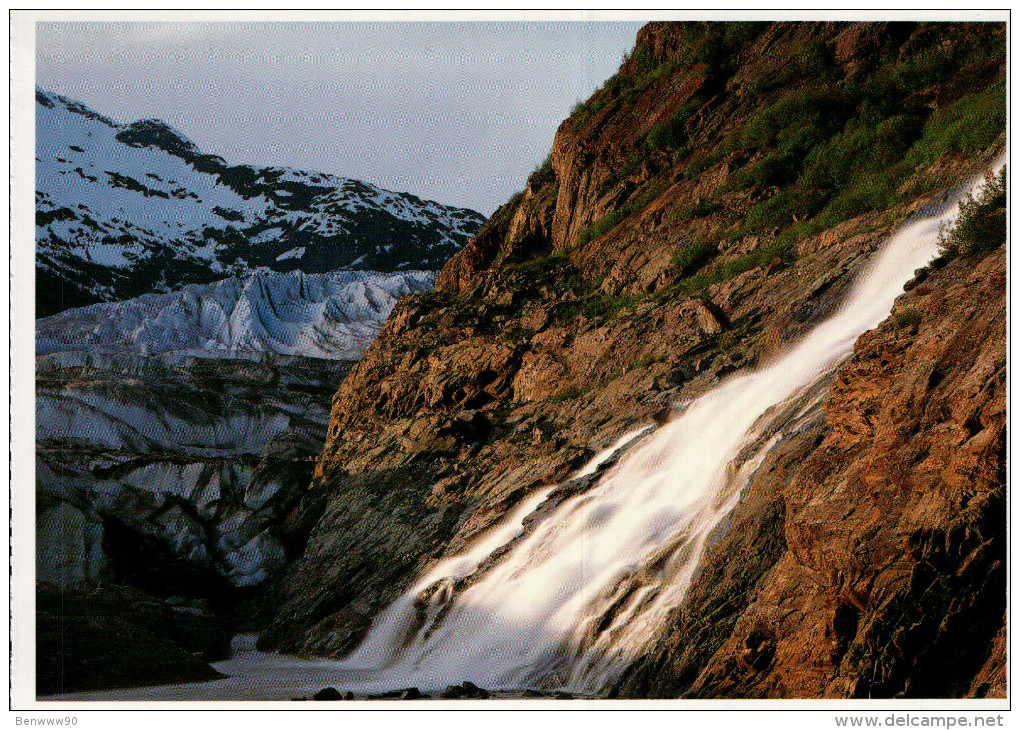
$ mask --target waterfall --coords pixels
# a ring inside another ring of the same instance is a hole
[[[490,529],[460,554],[439,562],[379,616],[358,648],[342,661],[308,661],[250,651],[218,666],[233,677],[206,685],[184,685],[91,693],[91,699],[181,699],[254,697],[331,685],[363,694],[415,687],[427,692],[468,681],[490,690],[559,689],[596,694],[648,648],[692,583],[706,546],[737,504],[745,484],[773,446],[817,413],[834,369],[849,356],[858,337],[884,320],[907,280],[936,255],[940,230],[954,221],[965,193],[978,191],[980,180],[899,228],[863,272],[842,307],[786,353],[757,370],[735,375],[684,407],[673,420],[656,429],[651,426],[628,432],[567,481],[578,489],[543,488],[525,500],[500,524]]]
[[[770,448],[818,405],[833,369],[849,356],[858,337],[884,320],[908,278],[936,255],[940,230],[955,219],[962,194],[943,207],[901,226],[869,265],[840,309],[770,365],[729,379],[691,403],[675,419],[651,433],[640,430],[629,433],[587,465],[574,479],[596,474],[603,463],[633,440],[614,465],[603,471],[595,484],[524,524],[555,489],[540,490],[462,554],[440,562],[379,616],[361,646],[336,666],[343,686],[370,691],[415,686],[425,691],[468,680],[490,689],[535,687],[597,692],[645,648],[690,586],[708,538],[738,502],[742,488]],[[503,555],[486,565],[487,556],[509,544]],[[981,180],[972,182],[969,193],[978,190]]]

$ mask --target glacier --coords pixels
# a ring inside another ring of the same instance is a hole
[[[322,274],[280,273],[262,270],[246,277],[229,278],[208,285],[192,284],[176,292],[147,294],[127,301],[103,303],[68,310],[37,321],[36,353],[77,352],[134,354],[146,356],[180,351],[207,357],[239,357],[253,353],[270,353],[336,360],[360,359],[400,297],[432,289],[436,272],[414,271],[395,273],[341,271]]]
[[[338,271],[316,274],[259,270],[250,275],[67,310],[36,322],[37,575],[41,581],[58,585],[84,585],[118,573],[118,555],[104,549],[104,536],[111,527],[120,535],[132,535],[139,550],[154,540],[172,554],[238,588],[258,585],[286,563],[288,538],[281,523],[308,486],[312,468],[326,435],[331,397],[353,362],[363,355],[401,297],[432,289],[436,272]]]

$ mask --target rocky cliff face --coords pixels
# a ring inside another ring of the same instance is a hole
[[[1004,650],[1005,624],[1005,255],[1002,249],[956,261],[927,277],[899,299],[888,321],[859,339],[853,357],[836,373],[822,416],[808,432],[778,447],[757,473],[732,516],[733,526],[712,547],[696,583],[657,647],[620,681],[613,694],[628,697],[1005,697]]]
[[[899,221],[940,204],[945,187],[981,170],[1003,138],[1003,26],[992,24],[649,24],[618,74],[559,127],[548,164],[440,272],[436,292],[404,300],[335,395],[325,449],[293,521],[310,527],[305,553],[276,585],[277,614],[261,644],[286,651],[340,655],[352,648],[377,612],[438,557],[453,554],[540,487],[555,483],[633,425],[668,419],[672,408],[706,391],[728,374],[763,363],[834,310],[869,257]],[[773,451],[732,520],[747,527],[739,562],[717,547],[674,625],[662,626],[661,646],[625,676],[615,693],[628,696],[875,696],[901,693],[978,694],[999,691],[996,657],[987,653],[1002,625],[1000,528],[1002,415],[1000,309],[973,310],[981,300],[1005,301],[1000,256],[952,264],[912,291],[898,308],[919,313],[867,335],[834,381],[824,421]],[[938,680],[937,663],[965,662],[959,681]],[[953,619],[974,627],[977,649],[963,649]],[[904,642],[927,647],[933,662],[923,670]]]

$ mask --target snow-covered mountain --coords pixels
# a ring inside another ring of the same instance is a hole
[[[36,131],[37,314],[42,317],[74,306],[127,299],[151,292],[170,291],[188,284],[207,283],[264,268],[281,272],[321,273],[344,269],[392,271],[436,270],[479,229],[485,217],[473,211],[450,207],[327,174],[229,164],[218,156],[204,154],[178,131],[155,119],[121,125],[68,98],[36,89]]]
[[[422,271],[390,273],[343,271],[324,274],[282,273],[260,271],[246,277],[226,279],[212,284],[192,284],[177,292],[148,294],[122,302],[106,302],[68,310],[37,321],[36,349],[38,354],[73,351],[141,355],[153,355],[172,352],[190,352],[207,357],[235,357],[248,353],[271,353],[329,359],[357,360],[364,353],[400,297],[432,289],[436,272]]]

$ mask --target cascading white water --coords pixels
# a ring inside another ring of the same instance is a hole
[[[438,564],[379,617],[361,646],[338,666],[350,686],[369,691],[413,686],[426,689],[469,680],[487,688],[560,687],[593,693],[611,679],[654,638],[670,610],[680,603],[691,582],[709,535],[734,507],[750,474],[787,427],[796,427],[796,414],[806,412],[818,399],[813,387],[851,353],[856,338],[885,319],[908,278],[936,254],[940,229],[957,217],[959,199],[938,214],[906,224],[894,235],[864,273],[840,310],[768,367],[732,378],[690,404],[680,416],[637,444],[589,490],[561,502],[501,559],[458,593],[453,582],[471,574],[488,555],[521,532],[523,519],[544,501],[552,489],[533,495],[512,518],[463,554]],[[633,432],[597,458],[600,462],[639,433]]]
[[[886,318],[904,283],[936,254],[940,228],[955,220],[961,195],[944,209],[902,226],[871,263],[840,310],[769,366],[728,380],[687,406],[680,416],[650,434],[651,426],[625,435],[573,477],[590,476],[630,441],[634,442],[615,464],[602,472],[595,485],[528,519],[557,489],[551,486],[526,499],[504,523],[492,529],[463,553],[437,564],[377,618],[362,644],[345,660],[309,662],[260,654],[236,661],[241,672],[250,664],[268,678],[260,697],[289,688],[332,685],[357,692],[378,692],[414,686],[426,691],[469,680],[487,689],[560,688],[597,693],[655,638],[669,611],[681,602],[696,572],[707,540],[736,504],[747,479],[775,443],[819,403],[828,375],[850,354],[857,337]],[[91,693],[90,697],[177,699],[202,697],[201,685],[180,685],[139,694],[131,689]],[[225,697],[245,679],[241,676],[210,684],[210,693]],[[499,560],[484,562],[500,548],[507,548]]]

